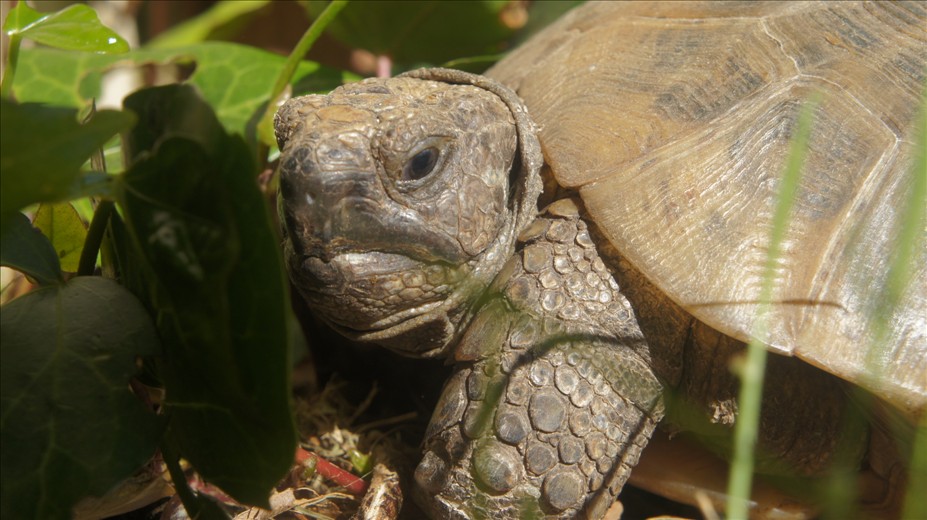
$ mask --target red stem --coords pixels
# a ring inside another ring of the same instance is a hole
[[[297,461],[303,465],[314,464],[317,471],[324,478],[342,487],[348,492],[355,495],[363,495],[366,491],[368,485],[366,481],[355,475],[340,468],[315,454],[298,447],[296,455]]]

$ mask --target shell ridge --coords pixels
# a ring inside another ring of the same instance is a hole
[[[762,19],[760,25],[761,28],[764,34],[775,42],[777,47],[782,55],[790,59],[795,68],[794,75],[798,76],[802,74],[801,67],[797,58],[793,55],[786,51],[783,39],[774,35],[770,26],[766,19]]]

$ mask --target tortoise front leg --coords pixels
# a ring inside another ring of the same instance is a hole
[[[575,215],[555,215],[523,238],[523,246],[499,277],[456,351],[457,370],[446,386],[425,436],[423,459],[416,472],[418,501],[435,518],[522,518],[548,514],[558,518],[601,517],[617,496],[663,412],[661,384],[655,374],[633,312],[585,236],[585,225]],[[562,257],[574,262],[574,269],[564,264]]]

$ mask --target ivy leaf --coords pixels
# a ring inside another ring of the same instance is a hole
[[[0,265],[12,268],[22,272],[43,285],[60,283],[62,281],[59,260],[54,248],[48,238],[32,225],[27,217],[21,213],[15,211],[8,219],[0,237]]]
[[[61,49],[105,53],[123,53],[129,50],[129,44],[113,31],[102,24],[93,9],[85,5],[76,4],[54,13],[44,15],[32,9],[24,2],[19,2],[10,12],[3,26],[3,30],[9,35],[27,38],[42,44]]]
[[[158,419],[129,391],[128,382],[136,371],[136,357],[158,353],[157,336],[148,314],[136,298],[112,280],[99,277],[77,277],[66,284],[39,288],[3,306],[0,312],[0,438],[4,447],[0,467],[0,515],[4,518],[71,518],[71,507],[82,497],[102,494],[142,466],[153,455],[161,430]]]
[[[25,4],[25,2],[19,2],[8,14],[3,25],[3,31],[9,36],[20,34],[27,28],[34,24],[42,18],[42,14]]]
[[[20,54],[19,64],[12,90],[19,101],[38,102],[78,108],[88,105],[91,99],[101,95],[103,73],[113,68],[156,63],[194,64],[196,69],[186,82],[198,87],[204,99],[210,103],[227,132],[249,136],[253,134],[256,121],[263,113],[276,77],[284,65],[285,57],[243,45],[223,42],[205,42],[200,44],[164,49],[140,49],[121,55],[78,54],[52,49],[22,49]],[[302,61],[291,83],[294,95],[315,92],[326,92],[357,77],[308,61]]]
[[[268,209],[256,183],[256,174],[250,150],[241,138],[228,136],[209,107],[191,86],[175,85],[141,90],[126,99],[125,105],[147,123],[137,128],[125,139],[132,164],[126,172],[119,200],[127,229],[144,263],[147,305],[159,314],[159,330],[169,362],[159,366],[168,397],[169,440],[202,475],[241,502],[266,506],[270,490],[289,469],[295,450],[295,432],[289,408],[285,279],[277,241],[271,226]]]
[[[0,200],[4,223],[10,214],[36,202],[52,202],[85,195],[87,186],[82,181],[81,167],[95,150],[99,149],[109,138],[131,126],[135,120],[133,114],[117,111],[99,111],[85,124],[78,123],[76,109],[52,107],[31,103],[18,104],[7,100],[0,100],[0,186]]]
[[[77,272],[81,252],[87,233],[87,229],[75,208],[70,203],[50,204],[46,203],[40,205],[36,213],[33,223],[49,239],[60,262],[62,271],[73,273]]]

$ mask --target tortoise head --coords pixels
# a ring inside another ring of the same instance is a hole
[[[412,356],[436,356],[455,338],[472,302],[510,258],[517,233],[534,218],[540,185],[538,173],[541,160],[534,129],[517,97],[506,88],[483,77],[433,68],[390,79],[371,79],[338,88],[327,96],[313,95],[289,100],[276,114],[275,129],[281,153],[278,207],[284,234],[284,253],[290,277],[314,312],[347,337],[380,343]]]

